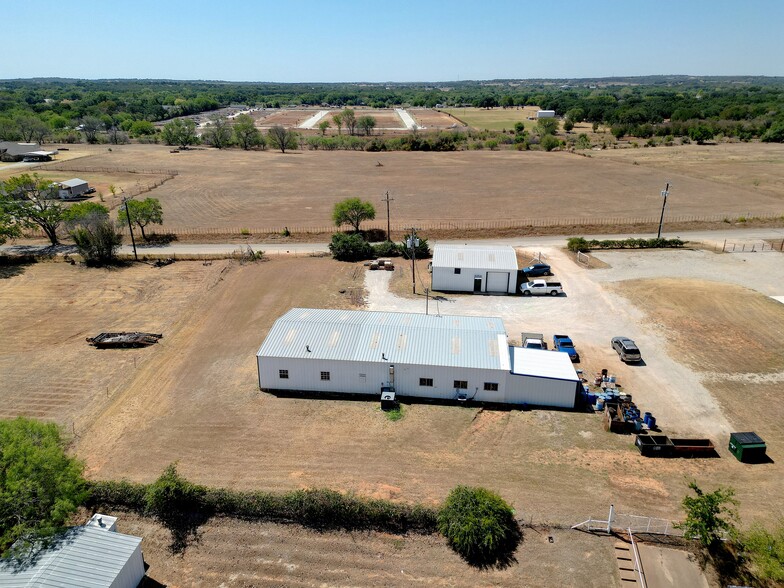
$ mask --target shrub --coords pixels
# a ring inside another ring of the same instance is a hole
[[[546,151],[551,151],[561,145],[561,142],[555,137],[551,135],[546,135],[540,138],[540,146]]]
[[[360,234],[356,233],[352,234],[340,233],[334,233],[329,247],[334,259],[342,261],[358,261],[372,258],[374,253],[373,248]]]
[[[486,147],[491,150],[498,150],[498,146],[499,144],[497,140],[493,139],[486,141]]]
[[[495,563],[503,556],[513,551],[520,539],[520,530],[515,520],[512,508],[498,495],[486,489],[478,487],[459,486],[451,491],[438,516],[438,529],[446,538],[453,549],[471,564],[485,565]]]
[[[761,579],[784,583],[784,520],[780,520],[774,532],[770,532],[759,524],[754,524],[751,528],[743,537],[743,547],[757,574]]]
[[[396,257],[402,255],[401,250],[399,245],[391,241],[383,241],[372,246],[375,257]]]
[[[567,247],[570,251],[577,252],[584,252],[589,250],[588,242],[582,237],[570,237],[567,242]]]

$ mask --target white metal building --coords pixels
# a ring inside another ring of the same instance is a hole
[[[537,119],[548,118],[554,118],[556,114],[554,110],[538,110],[537,113]]]
[[[87,191],[89,187],[88,182],[78,178],[75,178],[70,180],[64,181],[59,183],[59,197],[62,199],[74,198],[83,194]]]
[[[259,388],[270,392],[342,393],[379,396],[383,387],[392,386],[398,396],[445,400],[471,400],[482,402],[535,405],[571,408],[575,405],[579,379],[567,354],[509,347],[502,319],[493,317],[445,316],[404,313],[294,308],[277,320],[257,353]]]
[[[431,286],[433,290],[438,291],[505,293],[516,294],[518,267],[515,249],[510,246],[439,245],[435,245],[431,267]]]
[[[12,559],[0,559],[0,588],[136,588],[145,576],[144,562],[141,550],[142,538],[114,532],[114,517],[104,517],[110,525],[96,519],[97,514],[90,523],[81,527],[74,527],[54,538],[52,544],[28,562],[16,562]]]

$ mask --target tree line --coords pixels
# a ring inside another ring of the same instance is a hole
[[[274,108],[293,106],[327,106],[331,108],[362,106],[385,108],[396,106],[510,108],[532,105],[553,110],[575,122],[585,121],[615,127],[617,131],[643,138],[650,127],[654,134],[684,136],[683,125],[694,127],[698,122],[717,133],[744,139],[762,138],[769,141],[784,142],[784,81],[780,78],[714,78],[653,77],[558,83],[546,80],[503,80],[487,82],[470,81],[433,84],[292,84],[189,82],[142,80],[98,81],[74,80],[0,80],[0,140],[76,142],[82,140],[92,142],[101,128],[110,135],[110,142],[128,137],[143,140],[154,133],[154,122],[209,111],[234,104]],[[333,120],[339,131],[359,122]],[[662,124],[671,125],[667,130],[658,131]]]

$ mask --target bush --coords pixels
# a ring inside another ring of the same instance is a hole
[[[375,257],[394,257],[401,256],[402,253],[399,245],[391,241],[385,241],[380,243],[379,243],[372,246]]]
[[[334,259],[342,261],[359,261],[372,258],[374,253],[373,248],[360,234],[356,233],[352,234],[340,233],[334,233],[332,237],[329,247]]]
[[[486,489],[459,486],[452,490],[438,516],[438,529],[447,539],[451,547],[467,561],[476,565],[486,565],[495,563],[512,552],[518,543],[521,536],[512,508],[498,495]]]
[[[589,250],[590,248],[587,241],[581,237],[570,237],[567,242],[567,247],[570,251],[577,252],[584,252]]]
[[[686,242],[679,239],[669,239],[659,238],[643,239],[631,238],[623,240],[592,240],[588,241],[581,237],[573,237],[568,239],[567,244],[568,249],[575,252],[580,251],[584,252],[593,249],[637,249],[660,248],[682,248]]]
[[[748,532],[744,534],[742,544],[748,558],[751,562],[757,576],[764,580],[784,583],[784,520],[780,520],[774,532],[770,532],[759,524],[754,524]]]
[[[540,138],[540,146],[546,151],[551,151],[561,145],[561,142],[555,137],[551,135],[546,135]]]

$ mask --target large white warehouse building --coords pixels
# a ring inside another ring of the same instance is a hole
[[[574,408],[580,382],[568,355],[564,353],[509,347],[502,319],[490,317],[442,316],[406,313],[294,308],[277,320],[257,353],[259,388],[270,392],[341,393],[379,396],[383,387],[392,387],[399,397],[486,402]]]
[[[431,285],[433,290],[444,292],[452,291],[461,292],[516,293],[518,274],[518,266],[515,250],[510,246],[435,245],[431,267],[432,272]]]

